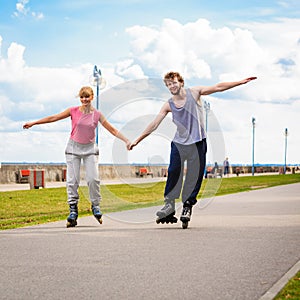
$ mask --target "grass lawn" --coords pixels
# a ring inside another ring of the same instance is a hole
[[[66,219],[68,212],[66,188],[47,188],[45,189],[38,189],[18,191],[0,192],[0,229],[2,230]],[[159,182],[155,183],[130,185],[124,184],[101,186],[102,201],[101,206],[103,213],[146,207],[163,204],[163,195],[165,182]],[[240,192],[286,184],[300,182],[300,174],[295,174],[291,175],[250,176],[244,177],[236,177],[220,179],[212,179],[204,180],[202,186],[198,199],[227,194]],[[87,187],[82,187],[79,190],[80,195],[79,210],[79,216],[91,215],[90,203],[88,199],[88,194]]]
[[[287,299],[292,300],[299,300],[300,298],[300,270],[287,284],[273,300],[283,300]]]

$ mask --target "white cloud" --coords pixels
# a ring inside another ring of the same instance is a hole
[[[144,73],[142,69],[139,65],[135,64],[133,59],[124,59],[116,64],[115,71],[116,74],[126,79],[140,79],[145,77]]]
[[[273,23],[253,23],[237,24],[236,28],[231,29],[227,27],[213,28],[207,20],[201,19],[195,22],[181,24],[176,21],[167,19],[158,27],[133,26],[126,31],[132,39],[131,43],[132,57],[143,66],[147,66],[153,73],[162,74],[169,70],[176,70],[182,73],[189,83],[199,84],[203,81],[208,82],[207,78],[211,79],[212,84],[218,81],[232,81],[254,75],[259,77],[256,81],[227,92],[225,96],[230,99],[224,100],[220,99],[221,94],[216,94],[210,98],[212,107],[224,131],[226,147],[228,154],[234,162],[240,162],[251,163],[251,119],[254,115],[257,119],[256,162],[264,163],[281,163],[283,155],[282,151],[283,135],[284,128],[288,127],[290,132],[297,132],[300,124],[298,120],[300,95],[298,86],[300,62],[300,53],[299,32],[300,20],[294,19],[283,19]],[[290,148],[290,161],[299,162],[299,155],[296,147]],[[294,145],[300,145],[300,141],[296,134],[292,136],[289,142]]]
[[[39,20],[40,20],[44,18],[44,14],[40,12],[36,12],[32,11],[32,13],[30,7],[28,7],[29,1],[30,0],[18,0],[18,1],[16,4],[16,11],[14,12],[14,16],[16,17],[27,16],[29,13],[34,19]]]
[[[135,26],[131,27],[126,30],[132,39],[131,43],[132,49],[132,57],[142,65],[153,70],[159,74],[163,74],[167,70],[177,70],[185,74],[186,79],[195,78],[209,78],[213,77],[212,71],[221,74],[229,69],[237,75],[240,75],[254,71],[256,66],[262,63],[265,56],[264,51],[260,48],[249,30],[239,28],[232,30],[226,27],[214,29],[206,19],[200,19],[193,23],[181,24],[176,20],[165,19],[160,28],[147,27],[143,26]]]
[[[214,81],[233,80],[256,74],[259,78],[254,87],[247,89],[243,92],[235,93],[239,98],[242,94],[245,100],[258,101],[278,101],[299,98],[300,94],[297,84],[300,73],[300,53],[299,32],[300,20],[283,19],[275,23],[255,23],[243,24],[233,29],[227,27],[213,28],[208,20],[200,19],[195,22],[183,24],[173,20],[165,19],[160,27],[135,26],[128,28],[127,32],[131,38],[132,58],[142,66],[149,69],[155,73],[162,74],[169,70],[177,70],[182,73],[186,79],[199,85],[199,80],[213,79]],[[285,60],[291,63],[285,66]]]
[[[275,104],[254,102],[250,104],[244,101],[232,99],[219,99],[215,97],[205,97],[210,102],[212,110],[216,116],[222,128],[225,142],[226,154],[230,159],[232,163],[238,163],[242,162],[251,164],[252,160],[252,117],[256,118],[255,137],[255,163],[283,163],[284,151],[284,131],[287,127],[290,133],[288,155],[289,153],[289,162],[298,163],[300,158],[297,145],[300,145],[300,138],[297,133],[300,124],[298,116],[300,111],[300,100],[296,101],[291,104]]]
[[[26,14],[28,13],[29,9],[25,7],[27,3],[28,5],[29,1],[30,0],[19,0],[16,4],[16,9],[19,14],[27,15]]]
[[[21,78],[22,78],[25,65],[25,60],[24,62],[23,56],[25,49],[25,47],[16,43],[12,43],[9,47],[7,53],[7,59],[1,57],[0,60],[0,82],[13,82]]]
[[[225,27],[213,28],[209,21],[204,19],[184,24],[174,20],[165,19],[160,27],[134,26],[126,30],[131,40],[131,52],[128,56],[113,64],[102,64],[102,74],[107,82],[106,88],[101,91],[100,100],[101,108],[117,128],[125,128],[129,134],[139,134],[150,120],[159,110],[161,103],[152,101],[151,95],[164,101],[170,96],[162,85],[160,92],[154,93],[144,80],[138,86],[125,85],[128,81],[141,78],[158,77],[170,70],[182,72],[186,80],[186,85],[213,84],[219,81],[231,81],[254,75],[258,77],[256,81],[204,99],[210,101],[212,109],[221,126],[225,140],[226,153],[233,163],[251,163],[251,120],[253,116],[257,118],[256,139],[256,163],[282,163],[283,157],[284,128],[289,130],[288,162],[300,163],[299,150],[300,143],[299,136],[300,91],[298,87],[300,68],[299,34],[300,20],[283,19],[273,23],[255,23],[239,24],[234,28]],[[24,132],[21,128],[23,122],[59,112],[67,107],[80,104],[76,96],[81,85],[89,85],[91,80],[93,65],[88,63],[78,66],[46,68],[28,66],[24,58],[25,47],[17,43],[12,43],[7,50],[7,55],[0,56],[0,103],[1,139],[8,142],[0,148],[4,161],[64,161],[63,151],[70,127],[69,120],[41,126]],[[156,155],[167,163],[169,150],[165,145],[166,135],[162,136],[159,131],[141,143],[134,152],[128,154],[129,161],[146,161]],[[103,133],[101,143],[102,161],[109,162],[112,158],[113,137]],[[37,152],[19,150],[20,144],[27,148],[34,141]],[[56,136],[58,137],[56,145],[47,141]],[[112,87],[120,87],[124,83],[124,87],[111,93]],[[148,98],[143,102],[131,101],[143,97]],[[0,35],[0,47],[3,42]]]
[[[64,152],[69,133],[51,132],[48,133],[23,130],[20,132],[1,132],[1,139],[5,140],[5,143],[0,143],[0,161],[13,162],[65,162]]]
[[[36,13],[37,12],[32,12],[32,17],[33,17],[38,20],[40,20],[44,18],[44,14],[40,12]]]
[[[246,27],[251,31],[257,42],[265,54],[261,63],[256,66],[256,73],[259,78],[256,84],[258,92],[254,95],[257,101],[274,101],[278,102],[283,101],[293,101],[300,98],[300,92],[297,86],[298,79],[300,75],[300,52],[299,33],[300,19],[281,19],[276,22],[268,23],[253,23],[241,24],[241,26]],[[254,55],[259,55],[259,53],[254,53]],[[289,62],[289,65],[288,65],[284,62]]]
[[[0,57],[0,96],[1,102],[0,117],[2,113],[16,121],[24,120],[24,118],[34,118],[39,115],[57,113],[69,106],[78,104],[74,100],[78,91],[82,85],[89,85],[89,78],[92,69],[92,65],[83,65],[78,67],[68,68],[64,67],[60,68],[39,68],[27,66],[24,59],[24,55],[25,47],[16,43],[12,43],[7,50],[7,57]]]

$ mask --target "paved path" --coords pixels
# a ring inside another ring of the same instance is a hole
[[[152,220],[157,207],[106,215],[103,224],[99,225],[93,217],[80,218],[78,227],[65,229],[65,221],[0,232],[0,299],[153,299],[248,300],[259,299],[300,260],[300,183],[283,186],[218,197],[209,203],[203,201],[194,208],[192,220],[188,229],[183,231],[180,223],[171,225],[158,225]]]

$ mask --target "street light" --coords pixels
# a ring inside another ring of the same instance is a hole
[[[206,101],[204,101],[204,107],[206,114],[206,123],[205,128],[206,134],[207,136],[208,128],[208,114],[210,110],[210,103]],[[205,166],[204,175],[206,179],[207,176],[207,170]]]
[[[256,118],[252,117],[252,125],[253,129],[252,136],[252,176],[254,176],[254,149],[255,133],[255,119]]]
[[[287,151],[287,142],[288,130],[289,129],[285,128],[285,149],[284,164],[284,174],[286,174],[286,165]]]
[[[96,86],[96,109],[99,110],[99,90],[105,88],[106,84],[106,82],[104,78],[102,77],[101,70],[96,68],[98,67],[95,64],[93,72],[93,76],[91,84],[95,86]],[[96,144],[98,144],[98,127],[97,125],[96,132]]]
[[[204,107],[206,114],[206,127],[205,129],[207,134],[208,130],[208,114],[210,110],[210,103],[206,101],[204,101]]]

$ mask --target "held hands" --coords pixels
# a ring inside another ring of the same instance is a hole
[[[127,141],[126,142],[126,147],[128,151],[132,150],[134,146],[136,146],[138,143],[136,141],[131,143],[129,140]]]
[[[128,140],[124,143],[126,143],[126,146],[127,150],[132,150],[130,148],[131,144],[132,143]]]
[[[131,143],[130,146],[128,150],[132,150],[134,146],[135,147],[138,143],[139,142],[135,141]]]

